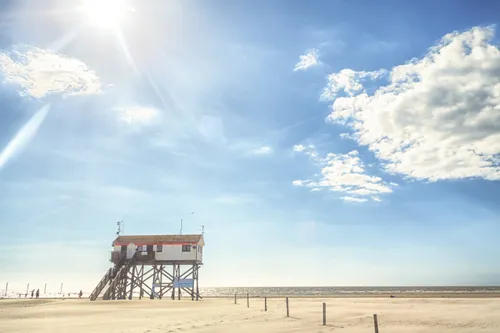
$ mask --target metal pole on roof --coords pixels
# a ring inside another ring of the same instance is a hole
[[[119,236],[123,234],[124,232],[124,221],[117,221],[118,231],[117,229],[116,235]]]

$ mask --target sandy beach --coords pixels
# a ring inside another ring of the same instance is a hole
[[[74,333],[87,332],[233,332],[243,333],[258,332],[329,332],[334,331],[350,333],[373,332],[373,313],[378,314],[380,332],[424,332],[429,333],[456,332],[500,332],[500,298],[366,298],[289,298],[290,318],[286,317],[285,299],[274,298],[268,299],[268,311],[264,312],[264,299],[260,298],[250,299],[249,309],[244,298],[238,299],[238,304],[234,305],[234,299],[224,298],[209,298],[200,302],[163,300],[101,301],[91,302],[87,299],[77,300],[0,300],[0,332],[70,332]],[[322,326],[322,302],[327,303],[327,326]]]

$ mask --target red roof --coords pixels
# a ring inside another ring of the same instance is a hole
[[[131,243],[138,245],[144,245],[167,244],[197,244],[201,242],[202,245],[204,245],[204,240],[202,235],[120,235],[113,241],[113,245],[127,245]]]

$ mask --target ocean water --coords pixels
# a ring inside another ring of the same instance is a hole
[[[219,297],[228,297],[236,295],[234,294],[244,295],[248,294],[254,297],[273,296],[342,296],[370,294],[404,294],[435,293],[439,294],[454,293],[500,293],[500,286],[476,287],[456,287],[451,287],[246,287],[232,288],[228,287],[210,288],[200,288],[200,294],[204,296]]]
[[[234,297],[235,294],[243,296],[248,293],[251,297],[304,296],[317,297],[361,295],[394,294],[418,294],[427,293],[444,294],[448,293],[452,294],[483,293],[500,293],[500,286],[485,286],[469,287],[452,286],[448,287],[226,287],[200,288],[200,294],[204,297]],[[62,294],[57,292],[53,293],[41,294],[39,298],[78,298],[78,290],[70,293],[66,292]],[[8,290],[7,294],[4,290],[0,289],[0,298],[24,298],[25,291],[21,292],[13,290]],[[88,298],[91,292],[84,290],[82,298]],[[134,292],[134,297],[138,297],[138,292]],[[30,299],[30,294],[26,297]]]

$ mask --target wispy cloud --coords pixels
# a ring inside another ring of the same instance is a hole
[[[264,146],[257,148],[251,151],[252,154],[255,155],[267,155],[272,153],[273,151],[271,147],[267,146]]]
[[[360,145],[369,147],[384,164],[387,171],[411,178],[434,181],[446,179],[461,179],[474,177],[495,180],[500,180],[500,93],[500,49],[491,43],[495,30],[491,27],[476,27],[471,30],[447,34],[420,59],[415,59],[386,71],[358,72],[347,69],[330,75],[324,95],[333,101],[331,115],[327,118],[332,122],[347,125],[354,131],[352,136]],[[376,80],[387,72],[388,84],[379,87],[371,94],[365,90],[365,81]]]
[[[299,62],[295,65],[294,70],[294,71],[305,70],[314,66],[316,66],[320,64],[318,50],[314,49],[310,49],[306,54],[302,55],[299,56]]]
[[[11,52],[0,52],[0,73],[3,78],[3,82],[17,85],[20,90],[20,95],[40,98],[50,94],[79,95],[99,93],[101,90],[101,83],[96,73],[80,60],[39,48],[25,45],[15,46]]]
[[[391,193],[396,185],[385,181],[381,178],[367,174],[363,163],[359,156],[358,152],[354,150],[346,154],[336,154],[330,153],[323,157],[319,155],[313,146],[306,147],[301,145],[296,145],[293,150],[307,155],[317,164],[321,167],[321,175],[318,180],[296,180],[291,183],[296,186],[303,186],[318,190],[318,189],[325,188],[335,192],[350,194],[350,196],[340,197],[344,200],[360,202],[364,202],[368,200],[366,197],[383,194]]]
[[[345,196],[341,197],[341,199],[347,202],[362,203],[368,201],[368,199],[364,198],[352,197],[348,196]]]
[[[137,106],[130,107],[114,108],[119,114],[119,120],[127,124],[132,125],[150,125],[155,122],[159,120],[160,115],[160,111],[158,109],[151,107]]]

